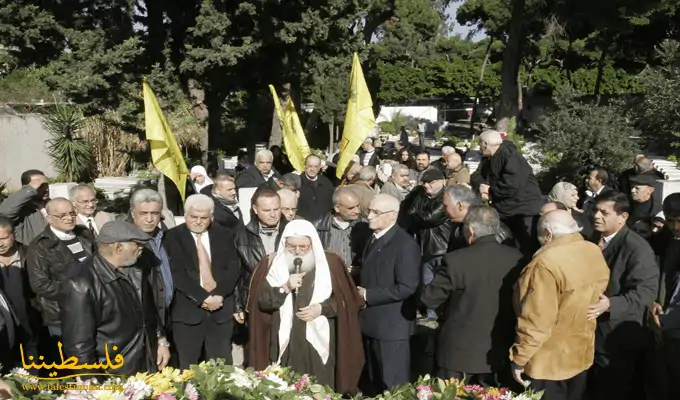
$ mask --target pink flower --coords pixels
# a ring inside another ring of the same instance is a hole
[[[417,387],[417,396],[418,400],[429,400],[432,394],[432,388],[429,386],[424,385],[420,385],[418,386]]]
[[[184,394],[186,395],[189,400],[199,400],[199,395],[198,391],[195,386],[191,383],[188,383],[185,388]]]
[[[294,384],[295,388],[297,392],[301,392],[305,389],[310,386],[311,382],[309,376],[305,374]]]
[[[466,385],[462,387],[465,392],[471,392],[474,394],[480,394],[485,392],[485,390],[482,386],[476,385]]]
[[[177,399],[173,394],[169,393],[162,393],[155,398],[157,400],[177,400]]]

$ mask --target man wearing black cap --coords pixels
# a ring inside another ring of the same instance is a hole
[[[74,268],[62,285],[62,296],[60,300],[62,337],[64,357],[76,357],[79,365],[105,364],[110,360],[107,371],[114,374],[130,375],[140,372],[154,372],[166,366],[170,357],[169,344],[165,337],[153,300],[153,292],[148,280],[149,270],[135,267],[137,260],[150,237],[133,224],[120,220],[104,224],[97,239],[99,251]],[[69,373],[88,373],[87,369],[80,371],[69,371]]]
[[[438,169],[429,169],[423,173],[421,179],[422,185],[417,187],[404,201],[404,211],[400,218],[399,224],[405,229],[416,236],[421,247],[423,267],[422,284],[429,284],[434,276],[434,272],[441,263],[441,259],[447,252],[450,236],[453,229],[453,224],[447,216],[443,202],[446,179],[443,173]],[[420,323],[434,326],[433,322],[436,318],[435,312],[431,309],[428,313],[428,318]]]
[[[663,210],[659,201],[655,201],[655,190],[657,183],[655,176],[648,174],[640,174],[630,178],[631,190],[630,189],[631,209],[631,214],[627,222],[628,227],[648,239],[651,235],[651,226],[653,218]]]

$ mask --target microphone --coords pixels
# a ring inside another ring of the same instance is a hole
[[[296,275],[297,274],[300,274],[301,264],[302,266],[302,260],[300,257],[296,257],[293,261],[294,266]],[[295,294],[297,295],[299,290],[299,287],[295,289]]]

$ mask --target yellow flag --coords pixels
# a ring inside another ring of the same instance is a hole
[[[347,106],[342,138],[340,149],[340,156],[337,165],[337,169],[336,176],[341,179],[353,155],[354,155],[366,138],[370,137],[375,124],[375,119],[372,108],[373,104],[362,70],[357,53],[355,52],[353,57],[353,61],[350,79],[350,96]]]
[[[284,108],[282,109],[278,95],[273,85],[268,85],[272,94],[278,119],[281,126],[284,144],[289,161],[296,171],[302,172],[304,169],[305,158],[310,155],[311,151],[307,141],[293,102],[289,95]]]
[[[190,175],[180,149],[173,135],[154,94],[146,80],[143,80],[143,92],[145,111],[146,138],[150,143],[151,153],[153,165],[176,184],[183,202],[185,199],[185,194],[187,178]]]

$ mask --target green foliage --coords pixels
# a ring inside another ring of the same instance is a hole
[[[77,108],[69,106],[58,106],[53,113],[46,116],[43,123],[46,130],[52,135],[48,142],[47,152],[59,174],[69,182],[77,182],[84,181],[88,176],[89,170],[92,164],[92,151],[89,143],[79,135],[85,119]]]
[[[41,100],[48,102],[53,100],[52,94],[47,86],[43,81],[43,79],[47,73],[46,69],[29,68],[23,69],[16,69],[4,76],[0,80],[0,103],[30,103],[37,102]]]
[[[544,169],[542,180],[543,188],[548,190],[558,181],[566,181],[576,184],[582,183],[589,167],[598,166],[612,172],[617,172],[626,168],[637,150],[636,144],[631,138],[640,134],[627,119],[620,105],[616,104],[598,105],[577,100],[574,88],[564,87],[556,97],[556,108],[545,114],[536,127],[539,131],[538,154],[539,160]]]
[[[400,132],[402,126],[406,128],[407,131],[411,131],[417,129],[418,122],[413,118],[409,116],[405,115],[400,111],[393,115],[391,120],[387,121],[383,121],[379,123],[382,132],[387,133],[394,135]]]
[[[642,132],[643,136],[649,147],[660,154],[680,156],[680,120],[678,116],[680,112],[680,99],[677,94],[680,89],[680,42],[668,40],[662,43],[657,49],[657,53],[660,63],[659,67],[649,68],[642,74],[640,79],[645,86],[645,95],[641,104],[633,107],[636,123]]]

